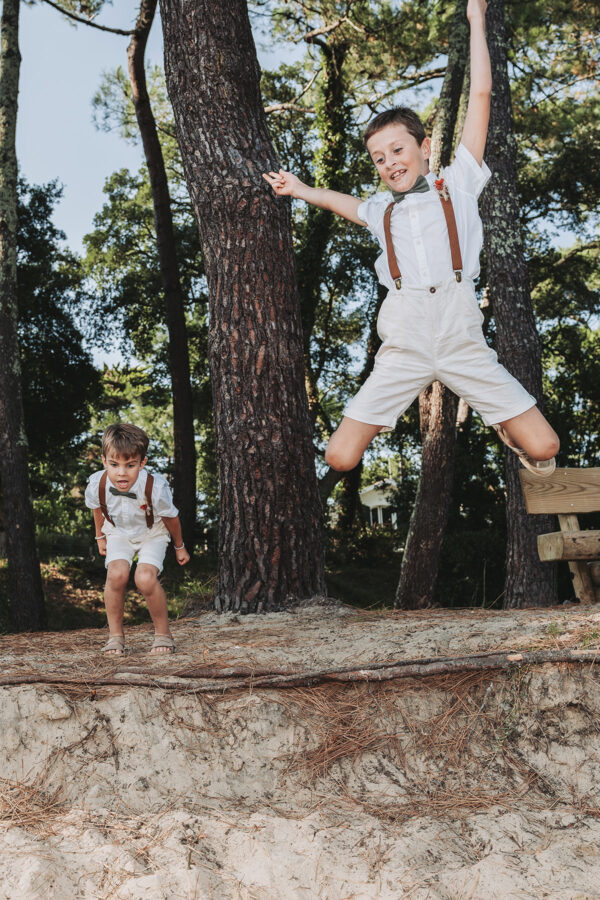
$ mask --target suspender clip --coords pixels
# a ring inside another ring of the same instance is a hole
[[[455,270],[455,277],[457,282],[460,283],[462,280],[462,271],[460,270]]]
[[[402,277],[397,277],[394,282],[395,286],[398,291],[401,290],[402,284]]]

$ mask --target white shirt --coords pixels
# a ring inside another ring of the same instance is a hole
[[[115,495],[110,492],[110,478],[106,483],[106,507],[116,526],[105,520],[102,531],[106,534],[119,532],[131,539],[140,539],[148,533],[144,508],[146,504],[145,489],[148,471],[144,468],[140,472],[138,478],[130,490],[137,494],[136,499]],[[163,530],[168,533],[161,517],[175,518],[178,514],[178,509],[173,505],[172,494],[164,475],[153,473],[152,501],[154,517],[154,526],[152,530]],[[104,469],[93,474],[89,479],[85,493],[85,503],[88,508],[95,509],[100,507],[99,496],[99,483]]]
[[[430,192],[409,194],[394,206],[391,219],[391,235],[404,287],[427,288],[441,283],[453,274],[448,233],[442,206],[435,184],[436,174],[429,173],[425,176],[430,186]],[[479,258],[483,242],[483,231],[476,201],[492,173],[484,162],[480,166],[464,145],[459,144],[453,163],[442,172],[453,203],[462,258],[464,276],[475,279],[480,271]],[[380,283],[392,290],[396,289],[388,268],[383,219],[386,208],[393,199],[391,192],[380,192],[359,205],[358,214],[378,240],[384,252],[376,260],[375,267]]]

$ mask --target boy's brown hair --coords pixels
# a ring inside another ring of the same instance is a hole
[[[128,459],[139,456],[141,460],[146,459],[149,441],[147,434],[140,427],[127,423],[119,423],[108,426],[105,430],[102,437],[102,454],[105,458],[111,451]]]
[[[426,136],[425,129],[418,115],[411,109],[407,107],[396,107],[380,113],[373,118],[366,127],[363,137],[364,142],[366,146],[369,139],[379,131],[391,124],[403,124],[407,130],[416,140],[420,147]]]

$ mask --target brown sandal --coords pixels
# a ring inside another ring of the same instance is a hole
[[[173,639],[170,635],[165,635],[155,634],[154,639],[150,653],[156,656],[173,654],[175,651],[175,643]],[[167,648],[167,652],[165,654],[153,653],[156,648]]]
[[[114,655],[123,655],[126,651],[125,643],[123,635],[111,635],[105,645],[101,649],[101,653],[108,653]]]
[[[492,425],[501,441],[518,456],[520,462],[527,470],[540,477],[548,477],[552,475],[556,468],[556,462],[554,457],[546,460],[536,460],[532,458],[522,449],[516,446],[510,439],[501,425]]]

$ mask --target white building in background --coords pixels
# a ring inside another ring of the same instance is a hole
[[[397,513],[392,507],[391,496],[398,484],[392,479],[378,481],[359,492],[360,501],[363,507],[370,526],[380,526],[387,525],[397,529]]]

